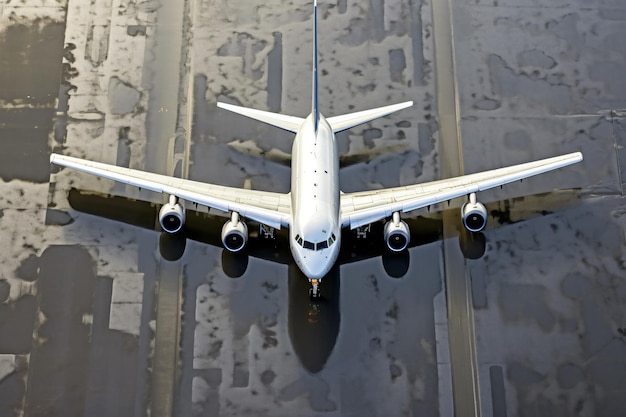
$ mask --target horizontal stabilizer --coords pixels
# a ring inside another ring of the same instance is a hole
[[[218,102],[217,105],[218,107],[265,123],[288,131],[296,133],[304,121],[304,119],[298,117],[285,115],[264,111]]]
[[[404,109],[413,105],[413,100],[401,103],[387,106],[338,116],[328,118],[327,120],[335,133],[339,132],[384,116],[400,110]]]

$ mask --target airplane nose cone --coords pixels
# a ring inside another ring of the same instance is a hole
[[[326,256],[319,256],[322,254],[314,254],[310,255],[303,259],[302,266],[302,272],[310,279],[321,279],[328,273],[332,266],[330,259]]]
[[[324,277],[328,271],[329,268],[326,268],[326,265],[321,262],[316,262],[312,259],[306,259],[302,266],[302,269],[307,278],[312,279],[320,279]]]

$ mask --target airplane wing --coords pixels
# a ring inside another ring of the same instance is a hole
[[[50,158],[51,163],[71,168],[105,178],[157,192],[173,195],[182,199],[227,212],[236,210],[242,216],[280,230],[282,226],[289,226],[291,215],[291,202],[289,194],[285,194],[215,185],[132,169],[56,154],[52,154]]]
[[[127,197],[71,188],[68,193],[67,198],[71,208],[77,211],[151,230],[161,232],[163,236],[171,236],[166,232],[162,232],[158,220],[160,205],[150,202],[128,198]],[[256,258],[283,264],[288,264],[293,261],[289,251],[289,242],[288,231],[284,229],[274,231],[274,238],[270,240],[259,232],[259,226],[256,221],[249,220],[247,224],[250,231],[244,254]],[[179,236],[223,249],[223,245],[221,237],[222,226],[229,217],[188,208],[186,212],[186,217],[184,230]],[[172,249],[176,250],[176,245],[171,245],[172,241],[160,240],[160,252],[170,254]],[[225,253],[231,253],[225,249]]]
[[[393,212],[407,212],[462,196],[496,187],[576,163],[581,161],[583,157],[580,152],[568,154],[541,160],[498,169],[415,185],[352,193],[341,194],[341,207],[342,227],[349,227],[353,229],[391,216]]]

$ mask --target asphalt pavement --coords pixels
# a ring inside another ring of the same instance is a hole
[[[190,240],[169,239],[158,231],[155,214],[165,197],[48,165],[49,153],[55,152],[221,184],[289,192],[289,168],[279,161],[291,148],[292,135],[217,109],[216,100],[300,116],[308,114],[310,103],[311,2],[275,0],[261,4],[191,0],[183,2],[39,2],[0,2],[0,188],[0,416],[284,415],[619,416],[624,409],[625,299],[624,132],[623,37],[626,8],[617,0],[596,4],[556,0],[549,7],[526,1],[423,3],[376,0],[360,3],[320,1],[320,101],[324,115],[330,116],[408,100],[416,101],[415,107],[339,135],[340,149],[350,163],[341,173],[341,187],[346,192],[426,181],[581,150],[586,157],[582,164],[478,195],[480,201],[495,202],[479,256],[468,256],[455,200],[443,214],[419,212],[441,237],[424,237],[404,257],[359,258],[366,253],[381,253],[383,242],[376,227],[367,241],[351,240],[344,253],[347,261],[323,280],[323,302],[311,303],[306,281],[281,248],[283,236],[264,241],[253,224],[250,256],[229,256],[211,234],[220,227],[220,214],[189,206]]]

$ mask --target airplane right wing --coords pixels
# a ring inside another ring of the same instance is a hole
[[[341,211],[342,227],[348,226],[352,229],[369,224],[390,216],[395,212],[407,212],[462,196],[496,187],[553,170],[582,161],[583,157],[581,152],[576,152],[568,154],[513,166],[420,184],[386,189],[341,194]]]

